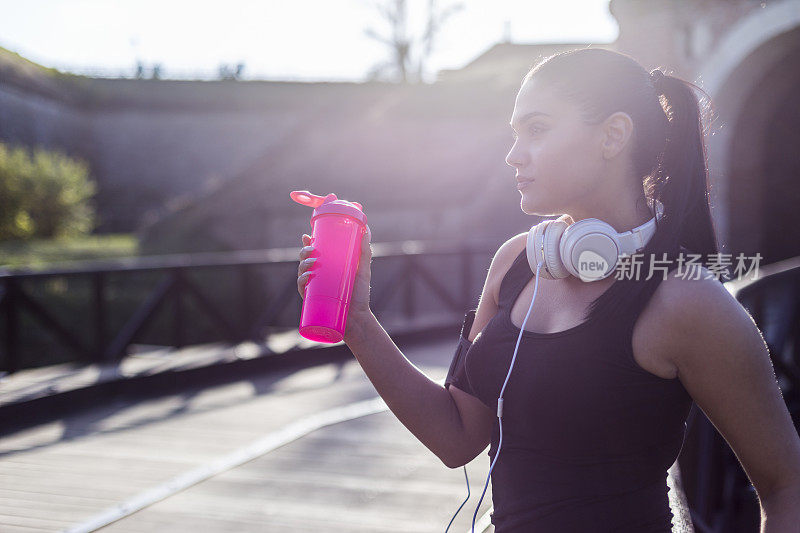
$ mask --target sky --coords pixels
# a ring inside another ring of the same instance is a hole
[[[372,67],[388,59],[388,47],[365,34],[366,28],[388,37],[389,25],[380,15],[376,4],[387,5],[387,0],[123,0],[0,0],[0,45],[36,62],[65,71],[106,76],[131,75],[138,60],[148,68],[158,62],[165,77],[215,77],[220,65],[244,63],[244,79],[320,81],[363,81]],[[602,44],[615,40],[619,29],[608,9],[608,0],[462,0],[463,7],[445,21],[428,62],[425,79],[429,82],[437,70],[460,68],[506,36],[515,43],[563,42]],[[413,36],[422,32],[429,0],[408,0],[408,28]],[[437,0],[437,12],[459,1]]]

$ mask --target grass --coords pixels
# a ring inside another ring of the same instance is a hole
[[[135,234],[104,234],[72,238],[52,239],[42,239],[18,242],[10,241],[0,241],[0,269],[32,268],[37,269],[47,268],[53,265],[65,262],[135,256],[139,255],[139,244]]]

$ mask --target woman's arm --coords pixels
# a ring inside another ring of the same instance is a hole
[[[350,311],[344,339],[377,391],[397,418],[429,449],[449,468],[456,468],[470,461],[489,444],[494,413],[477,399],[460,390],[449,390],[429,378],[405,357],[369,309],[361,307]],[[518,253],[523,235],[513,237],[500,246],[490,265],[473,324],[469,335],[472,340],[496,312],[499,282]]]
[[[685,388],[732,449],[757,492],[762,512],[761,533],[797,532],[800,522],[800,441],[779,388],[766,344],[754,321],[743,306],[715,279],[690,280],[674,277],[664,280],[658,290],[658,312],[662,315],[665,335],[662,348],[678,369],[678,376]],[[703,269],[702,277],[710,276],[709,270]]]
[[[430,450],[447,466],[453,468],[455,458],[459,456],[459,447],[465,440],[459,413],[451,396],[443,386],[429,378],[405,357],[372,313],[348,316],[348,329],[345,341],[376,390],[396,417]]]

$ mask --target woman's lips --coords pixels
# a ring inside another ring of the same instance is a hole
[[[536,180],[519,180],[517,183],[517,190],[521,190],[525,188],[529,185]]]

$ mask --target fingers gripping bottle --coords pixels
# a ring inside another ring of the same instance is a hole
[[[311,242],[314,249],[311,256],[318,258],[311,268],[314,273],[306,284],[298,332],[304,337],[317,342],[330,343],[340,342],[343,337],[361,250],[362,237],[366,230],[367,219],[359,203],[339,199],[332,193],[324,197],[304,191],[291,191],[290,197],[298,203],[315,208],[310,222],[312,227]]]

